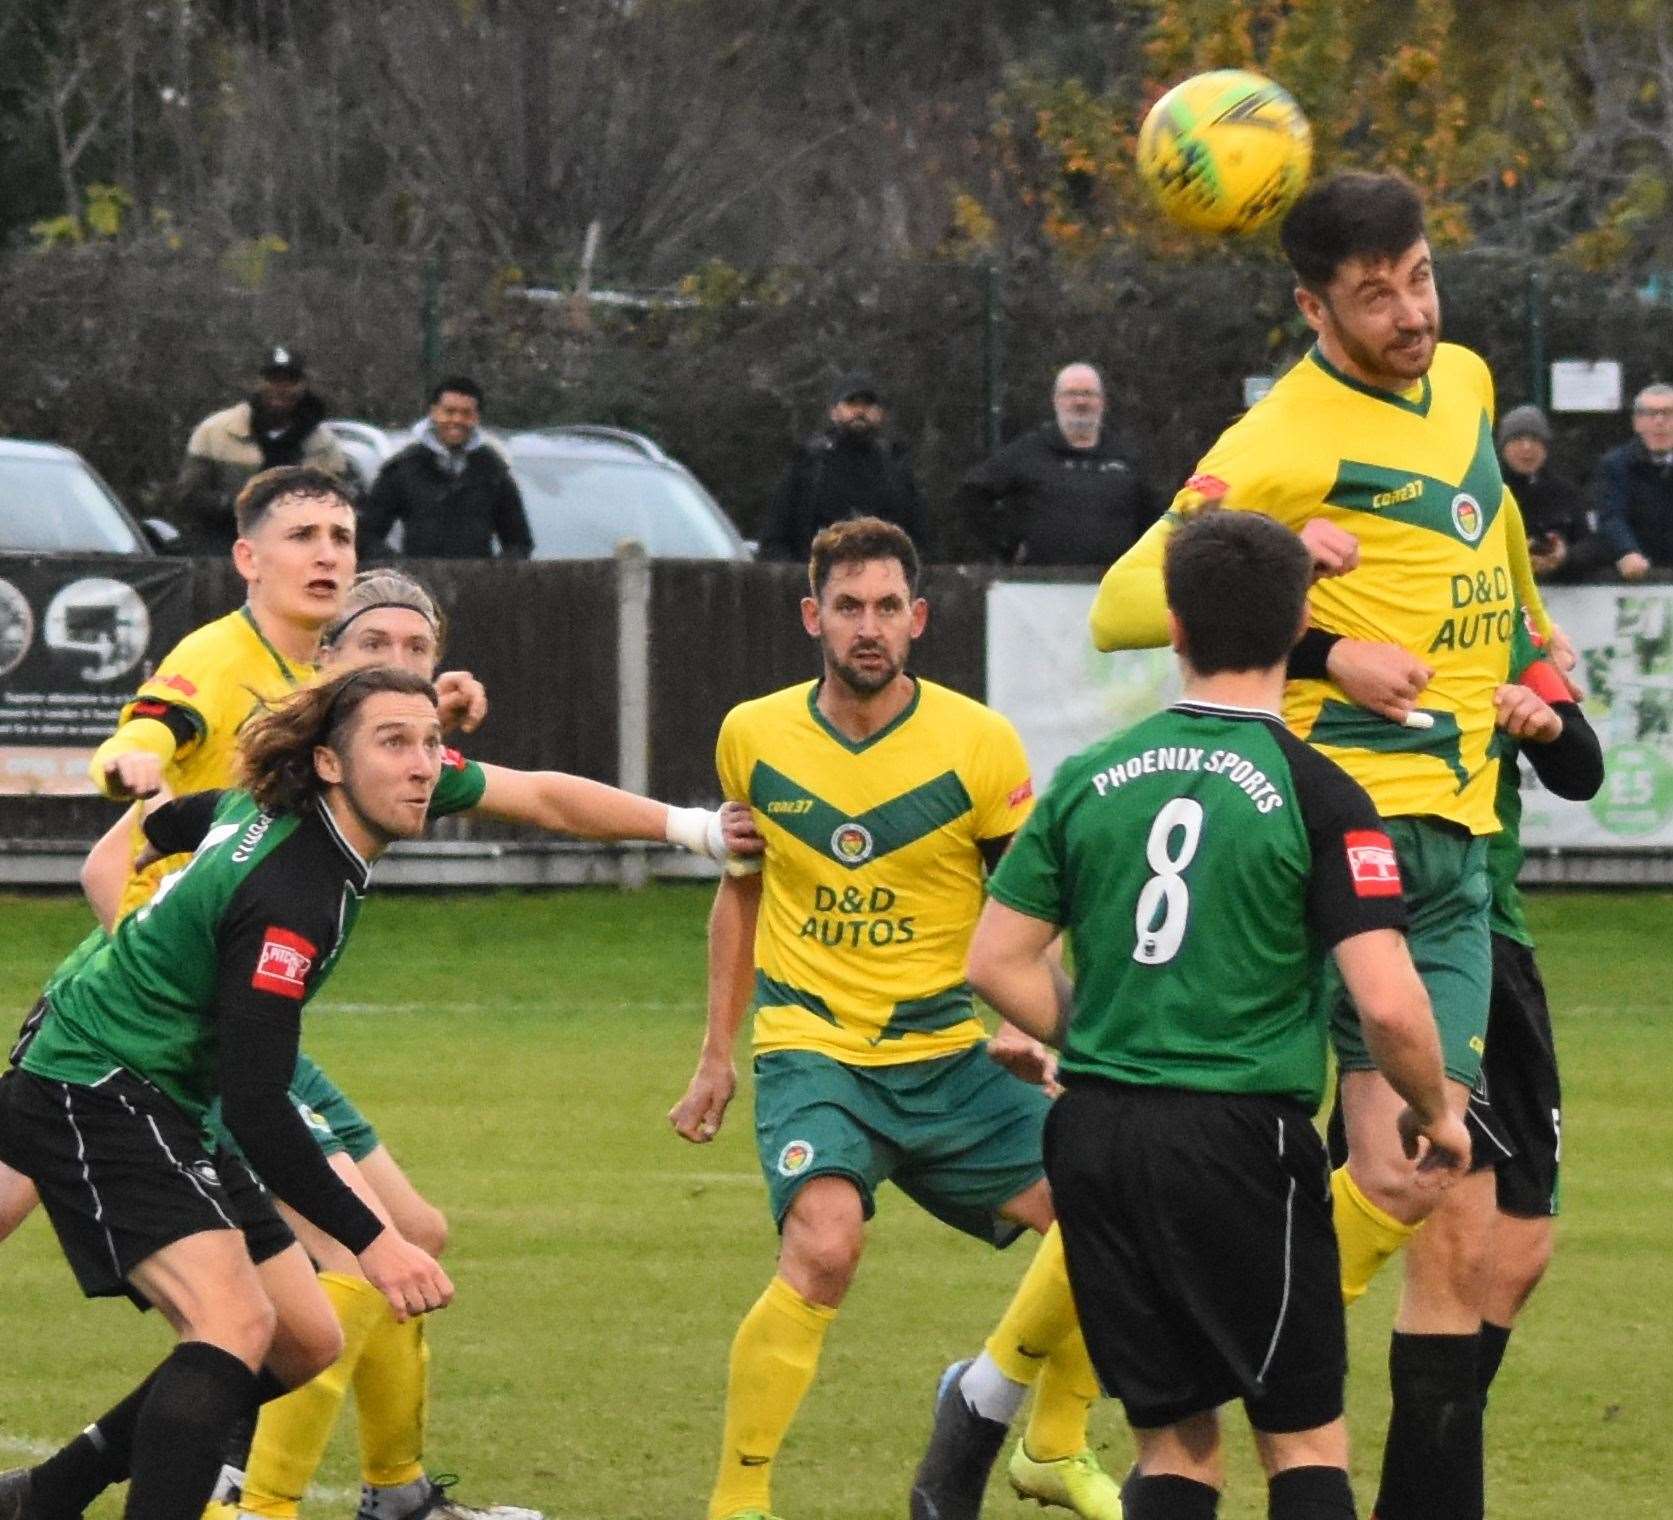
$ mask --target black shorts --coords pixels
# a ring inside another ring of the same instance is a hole
[[[1472,1095],[1472,1108],[1486,1112],[1512,1153],[1496,1162],[1497,1204],[1506,1213],[1533,1218],[1554,1216],[1558,1211],[1561,1124],[1561,1093],[1551,1020],[1545,991],[1531,947],[1496,933],[1492,938],[1493,979],[1486,1049],[1478,1092]]]
[[[145,1301],[127,1281],[132,1270],[155,1252],[189,1235],[216,1229],[241,1229],[253,1260],[259,1264],[284,1250],[294,1239],[261,1184],[234,1158],[206,1153],[198,1126],[156,1088],[123,1071],[94,1087],[49,1079],[14,1069],[0,1078],[0,1159],[32,1179],[83,1292],[89,1297],[126,1296],[143,1305]]]
[[[1240,1398],[1255,1429],[1275,1434],[1311,1429],[1335,1420],[1343,1411],[1347,1348],[1325,1152],[1302,1104],[1262,1095],[1199,1093],[1071,1077],[1046,1122],[1046,1162],[1065,1245],[1070,1281],[1091,1359],[1106,1390],[1121,1400],[1130,1423],[1142,1429],[1166,1426]]]

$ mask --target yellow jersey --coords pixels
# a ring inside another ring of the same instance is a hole
[[[1444,817],[1480,835],[1497,832],[1493,691],[1507,679],[1518,595],[1547,623],[1532,584],[1520,513],[1501,476],[1492,437],[1493,388],[1485,362],[1464,347],[1439,344],[1429,373],[1405,394],[1377,390],[1340,373],[1315,349],[1213,444],[1148,542],[1134,549],[1132,563],[1159,562],[1168,524],[1211,504],[1264,513],[1298,532],[1311,518],[1326,518],[1355,535],[1361,551],[1356,571],[1315,583],[1309,598],[1313,624],[1351,638],[1396,644],[1421,657],[1436,670],[1417,705],[1434,720],[1430,729],[1406,728],[1356,705],[1328,680],[1291,681],[1283,714],[1292,730],[1330,756],[1369,792],[1382,815]],[[1101,648],[1129,646],[1121,624],[1145,619],[1125,559],[1107,576],[1091,621]]]
[[[919,679],[911,702],[895,720],[865,741],[851,742],[817,710],[819,681],[803,683],[737,706],[724,719],[717,744],[717,770],[726,798],[748,803],[766,843],[756,941],[754,1050],[810,1049],[854,1065],[891,1065],[953,1054],[984,1038],[963,973],[968,946],[984,897],[983,841],[1001,840],[1017,831],[1031,807],[1032,790],[1026,754],[1014,727],[1001,715],[940,685]]]
[[[165,782],[176,795],[234,785],[238,731],[265,704],[314,679],[315,666],[286,660],[260,632],[247,606],[192,631],[163,658],[156,671],[122,710],[121,725],[138,718],[175,719],[168,725],[178,731],[183,717],[193,736],[178,745],[164,769]],[[121,918],[149,900],[163,876],[183,865],[188,856],[171,856],[129,876],[119,908]],[[112,742],[107,740],[94,759],[96,778],[101,775]],[[136,828],[133,849],[136,855],[143,839]]]

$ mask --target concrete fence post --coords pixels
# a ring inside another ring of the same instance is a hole
[[[640,795],[650,795],[650,562],[644,545],[636,540],[623,540],[616,548],[618,705],[618,745],[617,786]],[[629,891],[643,888],[649,880],[649,863],[644,846],[628,846],[622,857],[621,886]]]

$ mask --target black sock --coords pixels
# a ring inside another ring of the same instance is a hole
[[[1286,1470],[1269,1480],[1268,1520],[1356,1520],[1355,1502],[1347,1473],[1344,1469],[1328,1466],[1305,1466]]]
[[[1135,1470],[1128,1477],[1121,1490],[1124,1520],[1215,1520],[1220,1492],[1211,1486],[1179,1475],[1142,1475]]]
[[[224,1444],[237,1419],[255,1405],[258,1378],[233,1354],[204,1342],[181,1343],[158,1369],[135,1429],[131,1480],[124,1520],[199,1520],[220,1471]]]
[[[1477,1375],[1478,1335],[1422,1335],[1393,1333],[1389,1358],[1392,1408],[1375,1511],[1379,1520],[1482,1520],[1484,1508],[1482,1445],[1482,1406]]]
[[[1484,1321],[1479,1332],[1478,1353],[1478,1386],[1485,1406],[1490,1388],[1501,1366],[1513,1328]]]
[[[111,1484],[125,1480],[129,1469],[134,1431],[140,1412],[155,1379],[156,1372],[58,1452],[30,1470],[30,1512],[40,1520],[74,1520]]]

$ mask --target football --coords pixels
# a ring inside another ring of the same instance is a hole
[[[1220,70],[1195,75],[1172,88],[1155,103],[1142,125],[1138,147],[1138,168],[1166,214],[1179,225],[1202,233],[1249,233],[1285,209],[1299,193],[1307,179],[1312,157],[1311,131],[1305,116],[1285,89],[1258,74],[1242,70]]]

